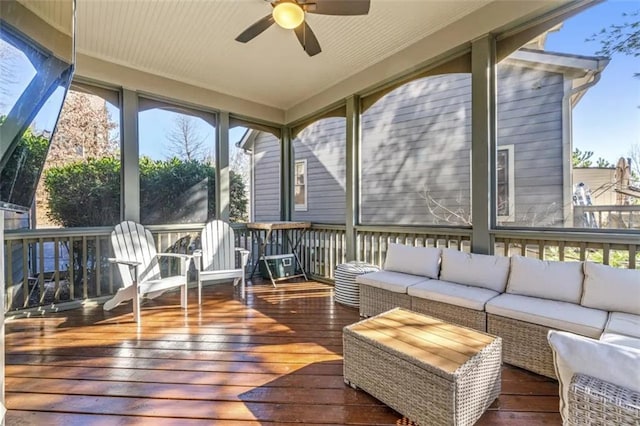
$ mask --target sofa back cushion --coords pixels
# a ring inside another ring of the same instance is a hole
[[[582,294],[583,272],[583,266],[581,262],[546,261],[518,256],[512,256],[510,274],[507,287],[507,293],[536,297],[579,304]]]
[[[508,257],[504,257],[467,253],[452,249],[444,249],[442,253],[442,261],[440,279],[444,281],[484,288],[503,293],[506,287],[510,263]]]
[[[384,266],[384,270],[404,273],[432,278],[438,278],[440,266],[439,263],[442,250],[438,248],[418,247],[409,246],[401,244],[391,243],[388,248]]]
[[[608,311],[623,312],[640,315],[640,270],[624,269],[616,268],[591,262],[584,262],[584,286],[581,304],[584,306]]]

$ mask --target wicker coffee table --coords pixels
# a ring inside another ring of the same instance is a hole
[[[501,379],[501,339],[472,329],[450,324],[438,319],[397,308],[346,327],[343,334],[344,346],[344,375],[345,383],[365,391],[420,425],[473,425],[500,393]]]

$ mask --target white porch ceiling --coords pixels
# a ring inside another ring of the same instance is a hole
[[[512,9],[522,9],[522,15],[558,5],[560,1],[520,1],[516,8],[513,1],[475,0],[371,0],[370,15],[353,17],[307,14],[307,20],[321,43],[322,53],[309,58],[299,44],[292,30],[285,30],[275,25],[245,45],[233,39],[248,26],[271,12],[271,5],[263,0],[76,0],[77,12],[76,47],[79,54],[213,91],[282,111],[283,118],[292,116],[288,111],[315,97],[323,100],[311,102],[314,108],[340,99],[344,91],[329,90],[365,75],[368,69],[380,64],[413,45],[420,41],[464,18],[468,19],[490,3],[499,11],[505,5]],[[53,4],[62,4],[62,0],[21,0],[30,8],[58,28],[64,27],[63,15]],[[423,58],[413,52],[410,61],[392,66],[394,74],[400,68],[408,69],[429,58],[427,53]],[[482,22],[467,21],[473,25],[482,26]],[[79,65],[77,72],[82,75],[83,71]]]

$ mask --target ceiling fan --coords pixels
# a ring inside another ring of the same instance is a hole
[[[321,52],[320,45],[315,35],[305,20],[305,13],[311,13],[329,15],[339,15],[348,16],[368,14],[370,7],[370,0],[264,0],[271,4],[273,8],[272,13],[260,19],[237,36],[235,40],[239,42],[245,43],[251,40],[263,32],[275,23],[286,29],[293,29],[302,47],[309,56],[313,56]]]

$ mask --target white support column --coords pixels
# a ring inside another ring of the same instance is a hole
[[[472,233],[472,241],[471,250],[475,253],[491,254],[494,250],[494,240],[489,231],[495,226],[496,210],[496,181],[495,177],[496,151],[496,53],[495,38],[491,35],[487,35],[472,42],[472,173],[471,177]]]
[[[283,126],[282,131],[280,158],[281,162],[280,171],[280,186],[281,220],[285,221],[289,221],[293,219],[294,181],[295,157],[293,147],[293,143],[291,139],[291,129]]]
[[[121,216],[123,220],[131,220],[136,222],[140,222],[140,193],[139,170],[139,151],[138,128],[138,97],[136,92],[128,89],[123,89],[122,94],[121,117],[122,117],[121,176]]]
[[[346,237],[346,255],[347,261],[358,260],[357,243],[357,231],[356,226],[359,222],[360,210],[360,155],[361,133],[361,109],[360,98],[357,96],[352,96],[347,99],[346,108],[346,188],[345,192],[346,198],[345,211]]]
[[[216,144],[216,157],[215,161],[216,167],[216,183],[215,192],[216,218],[228,222],[230,217],[230,178],[229,155],[229,112],[220,112],[218,116],[218,120]]]

